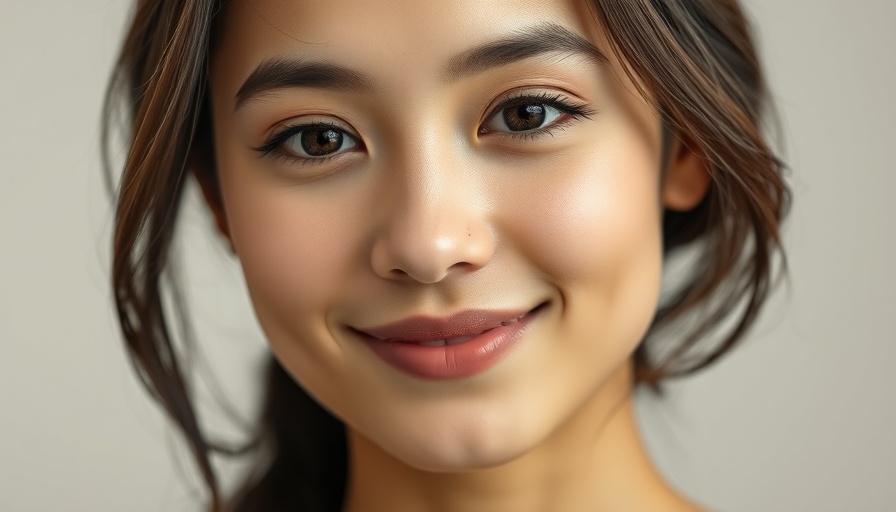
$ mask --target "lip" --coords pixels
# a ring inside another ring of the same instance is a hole
[[[547,303],[543,303],[530,310],[466,310],[444,318],[416,316],[381,326],[360,329],[350,328],[377,356],[394,368],[411,376],[428,380],[446,380],[466,378],[482,372],[493,366],[509,353],[528,329],[534,319]]]

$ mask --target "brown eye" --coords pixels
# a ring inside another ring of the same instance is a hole
[[[326,125],[307,125],[283,142],[283,148],[299,157],[312,159],[317,158],[324,158],[358,146],[353,137],[337,127]]]
[[[511,104],[503,107],[488,120],[486,127],[489,131],[514,132],[523,132],[541,129],[556,120],[564,113],[553,106],[535,101]]]
[[[513,107],[505,108],[502,114],[504,121],[507,127],[514,131],[523,131],[535,129],[541,126],[545,118],[545,109],[543,105],[529,104],[531,105],[520,105]]]
[[[324,156],[337,150],[341,147],[344,135],[336,130],[329,128],[324,130],[307,130],[301,133],[301,146],[304,151],[313,156]]]

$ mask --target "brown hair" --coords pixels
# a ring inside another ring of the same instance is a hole
[[[234,510],[339,510],[343,498],[346,464],[344,426],[312,401],[272,357],[268,365],[265,402],[254,441],[242,450],[230,450],[208,440],[199,423],[174,338],[191,348],[186,328],[173,337],[171,327],[187,325],[180,306],[166,315],[165,300],[179,301],[179,292],[170,280],[169,251],[188,172],[214,168],[213,163],[190,169],[191,158],[211,158],[211,133],[206,95],[207,66],[224,0],[139,0],[107,93],[104,115],[104,155],[108,155],[116,106],[123,106],[128,114],[129,150],[118,188],[113,247],[112,284],[121,328],[131,359],[143,384],[183,433],[211,495],[211,510],[226,509],[210,458],[211,453],[242,453],[252,445],[260,450],[255,469],[227,508]],[[662,379],[692,373],[714,362],[745,336],[772,289],[773,259],[777,252],[787,271],[778,228],[790,206],[790,191],[782,177],[783,166],[770,149],[760,127],[767,94],[748,25],[736,0],[593,0],[594,13],[608,33],[613,49],[662,114],[666,125],[699,149],[709,164],[713,184],[703,201],[691,211],[663,213],[664,260],[686,248],[694,257],[690,275],[658,308],[652,326],[634,355],[636,381],[656,388]],[[674,344],[666,333],[683,324],[688,327]],[[698,346],[714,335],[718,340],[709,347]],[[105,160],[111,184],[112,166]]]

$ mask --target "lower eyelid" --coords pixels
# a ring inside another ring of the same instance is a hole
[[[298,156],[281,151],[277,151],[269,156],[276,162],[289,166],[297,166],[302,167],[326,164],[332,164],[341,167],[342,165],[339,161],[353,158],[357,152],[355,149],[353,149],[318,158],[310,158]]]

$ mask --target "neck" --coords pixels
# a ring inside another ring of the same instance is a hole
[[[660,510],[691,511],[696,510],[667,486],[652,465],[639,436],[632,403],[630,372],[627,367],[612,378],[600,393],[542,443],[517,459],[496,467],[449,473],[435,473],[415,469],[394,458],[350,428],[348,434],[350,458],[345,512],[452,512],[475,511],[504,512],[601,512],[631,510]]]

